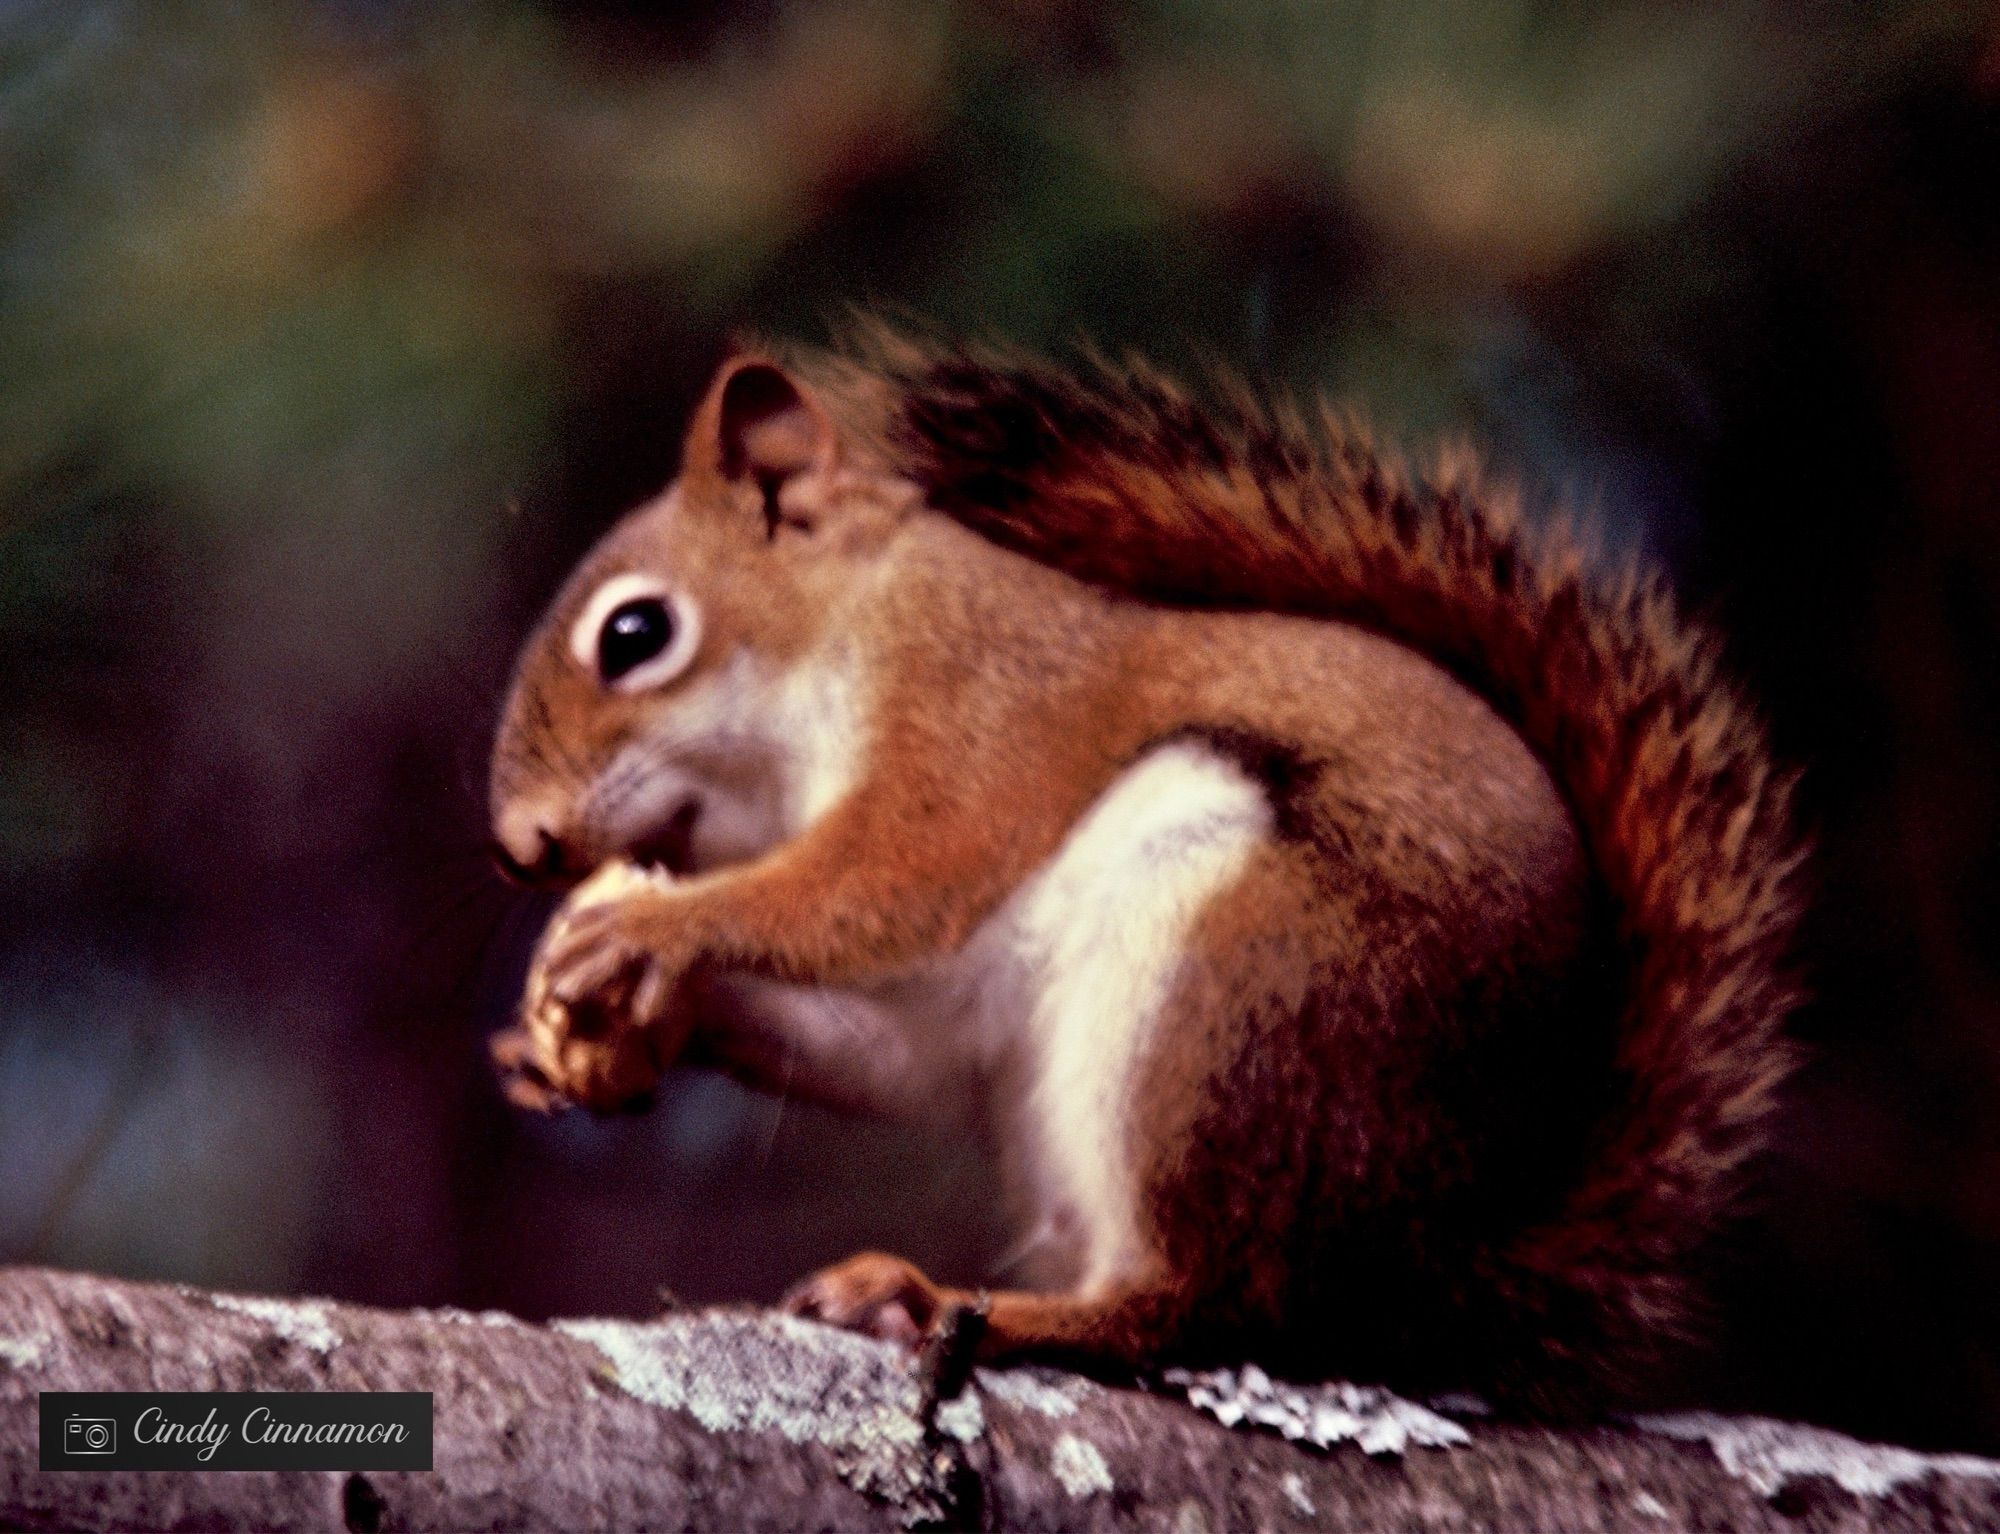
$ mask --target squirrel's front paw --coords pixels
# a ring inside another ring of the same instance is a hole
[[[496,1038],[493,1057],[507,1080],[508,1097],[519,1105],[547,1110],[570,1102],[602,1111],[630,1106],[650,1092],[686,1037],[688,1021],[680,993],[685,968],[644,915],[660,892],[645,885],[628,889],[632,876],[622,876],[617,890],[608,892],[598,878],[581,887],[553,920],[530,970],[520,1027]]]
[[[552,927],[535,964],[552,1000],[574,1011],[591,1010],[634,1027],[648,1027],[666,1015],[687,972],[687,956],[676,953],[671,922],[659,920],[654,900],[642,894],[617,901],[590,905],[565,914]]]

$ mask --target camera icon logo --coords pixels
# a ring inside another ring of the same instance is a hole
[[[116,1425],[114,1419],[71,1417],[64,1421],[64,1451],[69,1454],[109,1455],[116,1451]]]

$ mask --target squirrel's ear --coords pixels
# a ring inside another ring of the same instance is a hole
[[[837,455],[837,439],[830,420],[805,387],[782,367],[764,358],[739,357],[724,365],[695,419],[685,454],[686,468],[734,482],[750,481],[762,486],[768,498],[796,474],[832,467]]]

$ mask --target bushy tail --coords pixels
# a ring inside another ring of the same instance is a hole
[[[1698,1309],[1696,1249],[1734,1202],[1791,1057],[1780,1027],[1798,996],[1788,966],[1804,847],[1789,816],[1790,779],[1771,766],[1761,725],[1717,668],[1714,643],[1682,620],[1651,578],[1596,579],[1568,530],[1524,524],[1516,494],[1483,481],[1468,453],[1415,478],[1341,419],[1265,411],[1231,388],[1220,406],[1197,402],[1143,369],[1096,363],[1080,378],[1024,359],[930,349],[878,331],[862,341],[868,373],[893,383],[887,445],[927,488],[934,505],[990,538],[1091,581],[1168,603],[1328,615],[1372,627],[1440,661],[1492,702],[1541,756],[1567,795],[1618,916],[1631,967],[1615,1054],[1628,1099],[1606,1124],[1589,1172],[1560,1216],[1491,1256],[1487,1282],[1529,1320],[1542,1358],[1616,1389],[1637,1382],[1692,1328]]]

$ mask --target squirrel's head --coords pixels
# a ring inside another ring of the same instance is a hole
[[[918,495],[848,437],[801,379],[768,359],[743,355],[724,366],[692,420],[677,481],[611,529],[571,576],[521,655],[495,744],[490,808],[498,858],[515,875],[531,882],[568,882],[615,855],[689,872],[745,859],[794,833],[840,792],[860,725],[852,648],[870,574]]]

